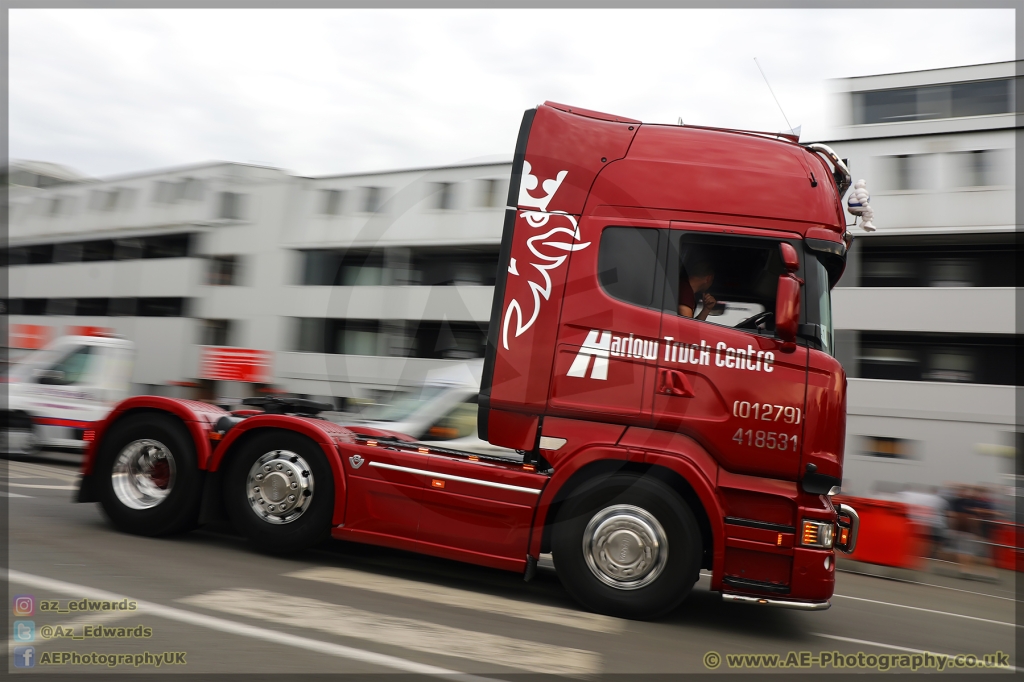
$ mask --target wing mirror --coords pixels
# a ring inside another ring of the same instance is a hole
[[[777,290],[775,320],[776,336],[783,342],[781,350],[785,352],[794,352],[797,333],[800,309],[800,287],[801,281],[794,274],[799,268],[799,258],[795,248],[789,243],[780,243],[780,249],[783,263],[787,270],[786,274],[780,275]]]

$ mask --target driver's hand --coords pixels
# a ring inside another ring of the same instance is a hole
[[[713,309],[717,303],[716,298],[708,293],[705,293],[702,300],[704,308],[709,311]]]

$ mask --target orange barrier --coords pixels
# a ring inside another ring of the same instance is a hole
[[[842,503],[852,506],[860,516],[860,528],[856,549],[848,558],[858,561],[886,566],[914,569],[919,567],[926,547],[925,535],[927,531],[910,517],[908,505],[901,502],[843,496],[836,496],[832,498],[835,505]],[[994,522],[995,527],[988,543],[991,547],[993,564],[1000,569],[1024,571],[1024,527],[1008,522]]]
[[[991,537],[993,562],[997,567],[1002,569],[1020,571],[1024,570],[1024,562],[1022,558],[1024,539],[1024,529],[1011,523],[1003,522],[997,522]]]
[[[848,504],[856,510],[860,518],[860,527],[855,551],[848,557],[853,560],[886,566],[913,569],[918,567],[924,546],[916,523],[909,518],[908,507],[905,503],[865,498],[856,498],[836,495],[833,499],[834,504]]]

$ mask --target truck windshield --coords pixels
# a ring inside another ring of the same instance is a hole
[[[822,350],[834,356],[833,327],[831,308],[829,282],[829,276],[826,268],[818,258],[808,258],[807,262],[809,267],[814,269],[814,277],[809,279],[807,287],[808,301],[808,311],[812,316],[817,314],[818,336]]]

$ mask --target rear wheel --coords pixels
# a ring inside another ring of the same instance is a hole
[[[172,415],[157,413],[143,413],[126,417],[115,423],[103,441],[95,474],[99,479],[100,502],[108,517],[121,530],[139,535],[158,536],[190,529],[196,525],[201,495],[201,486],[194,443],[184,424]]]
[[[672,489],[658,480],[637,475],[619,474],[588,482],[561,507],[552,536],[552,553],[559,577],[568,592],[589,609],[614,616],[638,619],[656,618],[676,608],[688,595],[698,577],[702,554],[702,545],[699,527],[690,508]]]
[[[275,554],[289,554],[308,548],[328,536],[334,503],[334,483],[331,469],[318,445],[303,435],[288,431],[276,430],[259,434],[243,445],[228,467],[224,496],[226,508],[233,523],[259,550]]]

